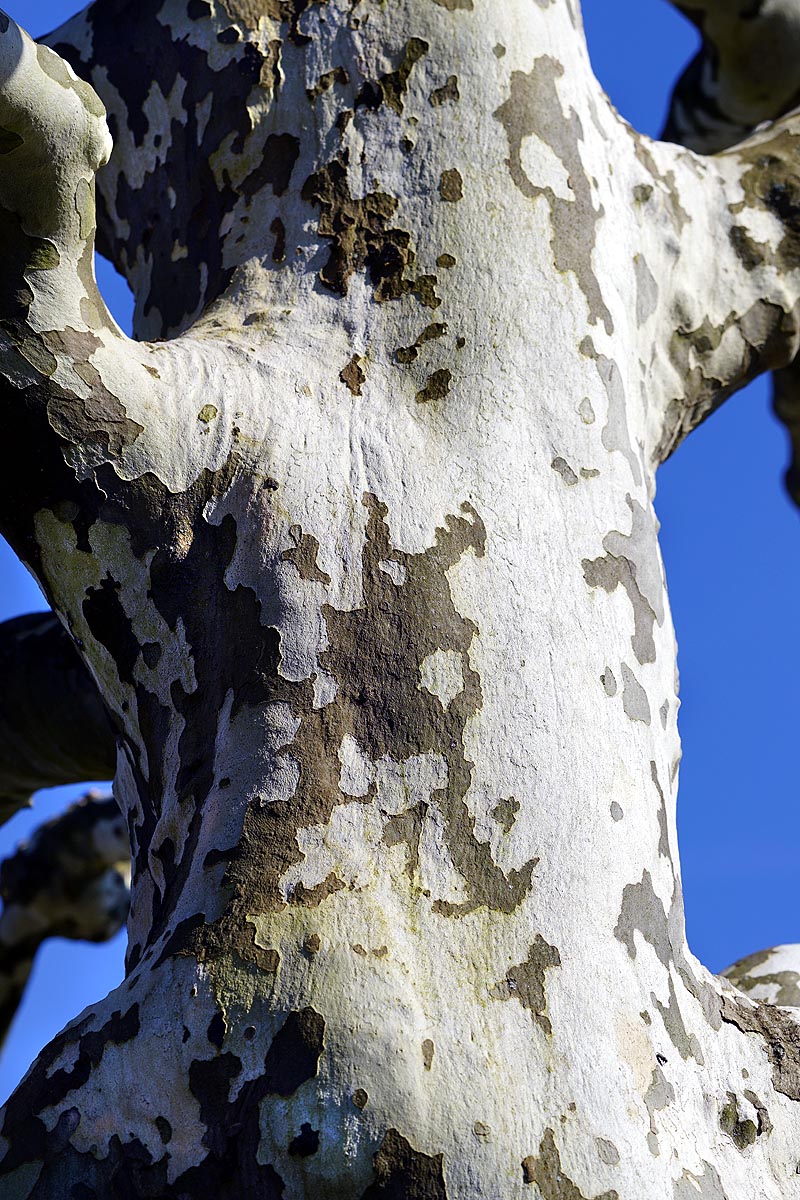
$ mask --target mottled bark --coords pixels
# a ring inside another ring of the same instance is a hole
[[[37,613],[0,623],[0,823],[4,823],[20,808],[28,804],[32,793],[41,788],[110,778],[114,774],[116,753],[113,729],[95,684],[57,618],[51,613]]]
[[[305,1199],[751,1200],[799,1196],[800,1033],[789,998],[800,954],[784,946],[717,979],[692,958],[685,941],[675,827],[678,748],[674,642],[652,507],[655,467],[728,394],[759,372],[792,363],[800,337],[799,118],[790,114],[714,158],[640,137],[617,117],[590,73],[575,0],[99,0],[36,49],[10,20],[0,32],[0,220],[6,260],[0,287],[0,403],[14,452],[0,481],[0,527],[36,575],[97,684],[118,736],[115,795],[130,828],[133,874],[126,983],[73,1022],[42,1054],[3,1111],[1,1186],[16,1197],[253,1196]],[[106,313],[91,276],[94,178],[108,151],[100,103],[63,63],[91,84],[107,109],[115,150],[97,178],[97,240],[135,289],[137,343],[124,338]]]
[[[0,896],[4,905],[0,920],[0,1040],[4,1039],[24,990],[37,950],[46,938],[57,937],[104,942],[120,930],[128,914],[130,877],[127,828],[114,798],[90,793],[62,814],[39,828],[33,837],[0,865]]]

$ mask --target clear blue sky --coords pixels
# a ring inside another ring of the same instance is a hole
[[[763,380],[738,396],[692,436],[660,473],[657,506],[680,654],[684,756],[680,782],[679,827],[689,938],[695,953],[715,971],[756,948],[800,939],[795,899],[800,823],[795,800],[796,682],[800,677],[800,638],[792,622],[800,587],[800,518],[783,494],[781,477],[786,454],[784,434],[769,411],[768,385]],[[662,0],[584,0],[584,15],[596,71],[621,113],[645,134],[658,134],[672,82],[695,45],[694,31]],[[0,1099],[13,1086],[40,1047],[72,1017],[121,978],[123,947],[120,938],[106,948],[51,942],[40,955],[32,984],[0,1066]],[[34,583],[5,550],[1,556],[0,619],[44,606]],[[52,29],[79,7],[68,0],[3,0],[6,10],[36,35]],[[38,795],[34,814],[22,813],[0,833],[0,855],[5,854],[41,819],[64,806],[76,789]],[[123,328],[130,328],[130,298],[109,269],[100,262],[100,287]]]

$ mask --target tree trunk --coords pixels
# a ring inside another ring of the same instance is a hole
[[[780,1200],[800,1196],[800,1030],[792,1014],[800,950],[755,956],[730,980],[711,976],[686,949],[674,818],[678,757],[675,648],[652,504],[655,468],[724,397],[759,372],[791,363],[800,335],[800,118],[791,115],[714,158],[638,136],[614,112],[590,71],[576,0],[99,0],[38,48],[0,13],[1,404],[10,449],[0,481],[0,527],[38,579],[92,674],[117,729],[116,797],[128,820],[134,864],[126,981],[45,1049],[4,1110],[0,1185],[8,1197],[273,1197],[285,1200]],[[136,295],[136,343],[119,333],[93,283],[94,177],[109,153],[101,103],[64,60],[102,96],[115,148],[98,178],[98,246],[127,274]]]

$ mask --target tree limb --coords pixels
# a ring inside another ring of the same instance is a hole
[[[647,143],[637,137],[637,156],[651,177],[640,206],[644,244],[637,263],[646,280],[653,279],[657,294],[651,306],[652,316],[640,322],[643,360],[651,358],[651,386],[652,407],[660,426],[653,434],[654,460],[661,463],[690,431],[729,396],[762,372],[784,367],[794,359],[800,337],[800,117],[791,114],[728,151],[705,158],[665,143]],[[653,357],[654,337],[665,350]]]
[[[111,723],[96,686],[58,619],[51,613],[34,613],[0,623],[0,824],[29,802],[31,794],[40,788],[112,778],[115,767],[115,740]]]
[[[98,942],[112,938],[126,921],[129,904],[130,872],[126,824],[114,799],[91,792],[62,814],[39,828],[28,843],[24,843],[0,867],[0,895],[4,904],[0,920],[0,1043],[4,1039],[23,994],[39,946],[50,936]]]
[[[692,0],[674,5],[698,28],[702,37],[701,48],[676,84],[663,137],[705,154],[715,153],[742,140],[758,125],[786,114],[800,103],[800,3],[796,0]]]

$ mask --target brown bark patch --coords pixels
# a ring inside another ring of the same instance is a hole
[[[418,357],[420,348],[424,343],[443,337],[447,330],[447,323],[430,323],[423,330],[411,346],[398,348],[395,353],[396,360],[403,365],[411,363]]]
[[[288,188],[292,173],[299,154],[300,142],[293,134],[269,134],[266,141],[261,162],[243,181],[240,186],[240,191],[249,200],[266,185],[270,186],[275,196],[282,196]]]
[[[362,387],[366,379],[365,373],[362,369],[361,364],[363,360],[359,355],[354,354],[350,360],[340,373],[339,378],[348,388],[354,396],[362,396]]]
[[[794,1100],[800,1100],[800,1025],[795,1018],[782,1009],[773,1005],[758,1002],[750,1003],[732,996],[724,995],[721,1002],[721,1014],[723,1021],[734,1025],[743,1032],[755,1034],[762,1038],[766,1054],[772,1068],[773,1082],[776,1091]]]
[[[361,1200],[447,1200],[447,1193],[443,1173],[443,1154],[431,1156],[417,1150],[397,1130],[389,1129],[373,1159],[376,1180],[362,1195]]]
[[[546,1014],[547,1000],[546,1001],[545,972],[561,965],[560,953],[557,948],[547,943],[541,935],[538,934],[529,951],[528,958],[523,962],[510,968],[504,981],[493,988],[491,994],[493,998],[505,1000],[516,999],[532,1013],[534,1019],[541,1029],[549,1036],[552,1032],[551,1022]]]
[[[317,561],[319,542],[313,535],[303,533],[301,526],[293,524],[290,528],[290,536],[295,544],[293,548],[283,551],[281,555],[281,561],[292,563],[296,568],[302,580],[327,584],[331,582],[330,576],[319,568]]]
[[[306,1158],[318,1152],[320,1141],[320,1131],[312,1129],[310,1123],[304,1122],[301,1126],[301,1132],[292,1139],[288,1147],[288,1152],[291,1157],[299,1157]]]
[[[346,156],[335,160],[308,178],[302,188],[302,198],[321,210],[318,226],[319,235],[332,242],[328,258],[319,273],[320,280],[328,289],[341,296],[346,295],[350,276],[366,267],[378,302],[395,299],[412,289],[404,277],[405,269],[412,266],[415,258],[409,233],[392,227],[390,223],[398,207],[397,199],[383,192],[371,192],[362,198],[353,198],[349,191]]]
[[[400,116],[404,110],[404,98],[412,68],[429,51],[429,44],[422,39],[414,37],[409,40],[404,48],[401,59],[396,69],[381,76],[377,82],[367,81],[360,90],[355,102],[355,107],[378,108],[383,102]]]
[[[347,85],[350,81],[348,72],[344,67],[340,65],[322,74],[312,88],[308,89],[306,94],[312,103],[321,95],[328,91],[337,83],[343,86]]]
[[[273,235],[275,240],[272,252],[272,260],[276,263],[281,263],[285,261],[286,253],[286,231],[284,223],[279,217],[275,217],[270,226],[270,231]]]
[[[289,40],[298,45],[306,45],[310,39],[299,31],[298,23],[303,14],[315,4],[324,4],[327,0],[221,0],[231,20],[236,21],[250,31],[257,30],[260,17],[265,16],[274,21],[278,21],[288,25]]]
[[[463,180],[459,171],[455,168],[444,170],[441,174],[439,184],[439,193],[442,200],[446,202],[459,202],[463,197]]]
[[[543,1200],[589,1200],[563,1170],[558,1149],[555,1143],[553,1129],[547,1128],[540,1144],[538,1156],[528,1156],[522,1163],[523,1182],[527,1184],[536,1184]],[[594,1197],[594,1200],[619,1200],[618,1192],[610,1190]]]
[[[445,398],[449,392],[452,380],[452,374],[449,369],[445,368],[436,371],[428,378],[424,386],[415,396],[418,403],[429,403],[439,401]]]
[[[449,102],[457,102],[460,98],[460,94],[458,86],[458,80],[456,75],[450,75],[446,80],[445,84],[433,90],[430,95],[429,102],[433,107],[437,107]]]
[[[325,1028],[324,1018],[310,1006],[300,1011],[290,1013],[284,1024],[274,1037],[265,1058],[263,1084],[265,1093],[288,1097],[294,1094],[302,1084],[316,1076],[320,1057],[322,1053]]]

